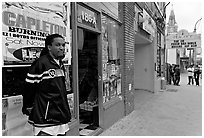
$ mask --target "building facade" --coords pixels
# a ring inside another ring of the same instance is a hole
[[[66,77],[68,90],[73,92],[67,95],[72,115],[70,124],[70,129],[66,135],[97,135],[134,110],[134,93],[138,91],[143,91],[156,92],[162,89],[162,80],[165,68],[164,64],[165,50],[164,42],[165,14],[165,2],[88,2],[54,3],[37,3],[33,2],[27,3],[10,3],[5,2],[3,4],[3,18],[3,40],[2,45],[4,49],[2,73],[3,82],[2,105],[2,129],[3,135],[33,135],[32,128],[27,122],[27,117],[21,114],[22,100],[22,86],[28,69],[31,64],[38,56],[44,45],[44,39],[49,34],[58,33],[64,36],[67,43],[66,48],[66,57],[64,60],[67,72]]]
[[[134,66],[135,64],[134,71],[134,88],[137,90],[144,90],[152,92],[156,92],[163,88],[162,83],[163,85],[163,79],[165,72],[165,65],[164,67],[165,59],[165,47],[164,43],[165,39],[164,40],[165,32],[165,19],[166,21],[165,8],[166,4],[161,2],[161,3],[150,2],[144,3],[146,2],[139,2],[135,4],[136,15],[136,19],[135,40],[135,53]]]

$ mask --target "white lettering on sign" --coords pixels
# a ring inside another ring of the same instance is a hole
[[[87,12],[82,11],[82,15],[80,16],[82,16],[82,20],[83,20],[87,22],[91,23],[95,25],[96,24],[96,20],[95,17],[90,14],[86,13]]]
[[[24,10],[22,15],[21,11],[20,14],[12,9],[7,9],[11,11],[3,11],[2,16],[2,21],[4,25],[9,27],[9,31],[18,33],[32,35],[36,35],[37,32],[38,36],[41,32],[41,34],[45,33],[50,34],[54,33],[58,33],[64,36],[66,36],[66,27],[63,25],[59,25],[58,22],[49,22],[44,20],[38,16],[37,16],[39,13],[32,11],[34,12],[30,12],[32,17],[28,16],[25,14],[27,9]],[[36,15],[36,16],[33,15],[37,14]],[[61,22],[60,24],[62,24]]]
[[[166,44],[167,48],[194,48],[201,47],[201,35],[199,34],[190,34],[192,35],[179,36],[175,35],[171,35],[166,37]]]

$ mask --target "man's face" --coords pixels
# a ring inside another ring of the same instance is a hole
[[[56,59],[63,59],[65,56],[65,42],[63,38],[59,37],[55,38],[54,38],[53,42],[48,47],[49,50],[51,55]]]

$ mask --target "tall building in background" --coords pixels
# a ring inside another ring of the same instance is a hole
[[[184,55],[185,53],[185,49],[167,49],[167,63],[172,64],[179,64],[180,66],[180,57]],[[170,15],[169,14],[169,19],[167,25],[167,36],[170,35],[174,35],[178,34],[178,27],[175,16],[173,8],[173,4],[172,6],[172,9]]]
[[[167,24],[167,35],[174,34],[178,32],[178,26],[176,22],[175,16],[173,8],[172,8],[169,18],[169,20]]]

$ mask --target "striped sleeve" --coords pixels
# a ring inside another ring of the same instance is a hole
[[[27,108],[31,108],[33,106],[35,94],[38,89],[38,86],[39,74],[40,76],[39,71],[39,64],[36,60],[31,66],[29,69],[29,70],[25,79],[25,84],[23,94],[22,92],[23,98],[23,105],[22,110],[24,114],[27,110]],[[34,74],[36,75],[31,75]]]

